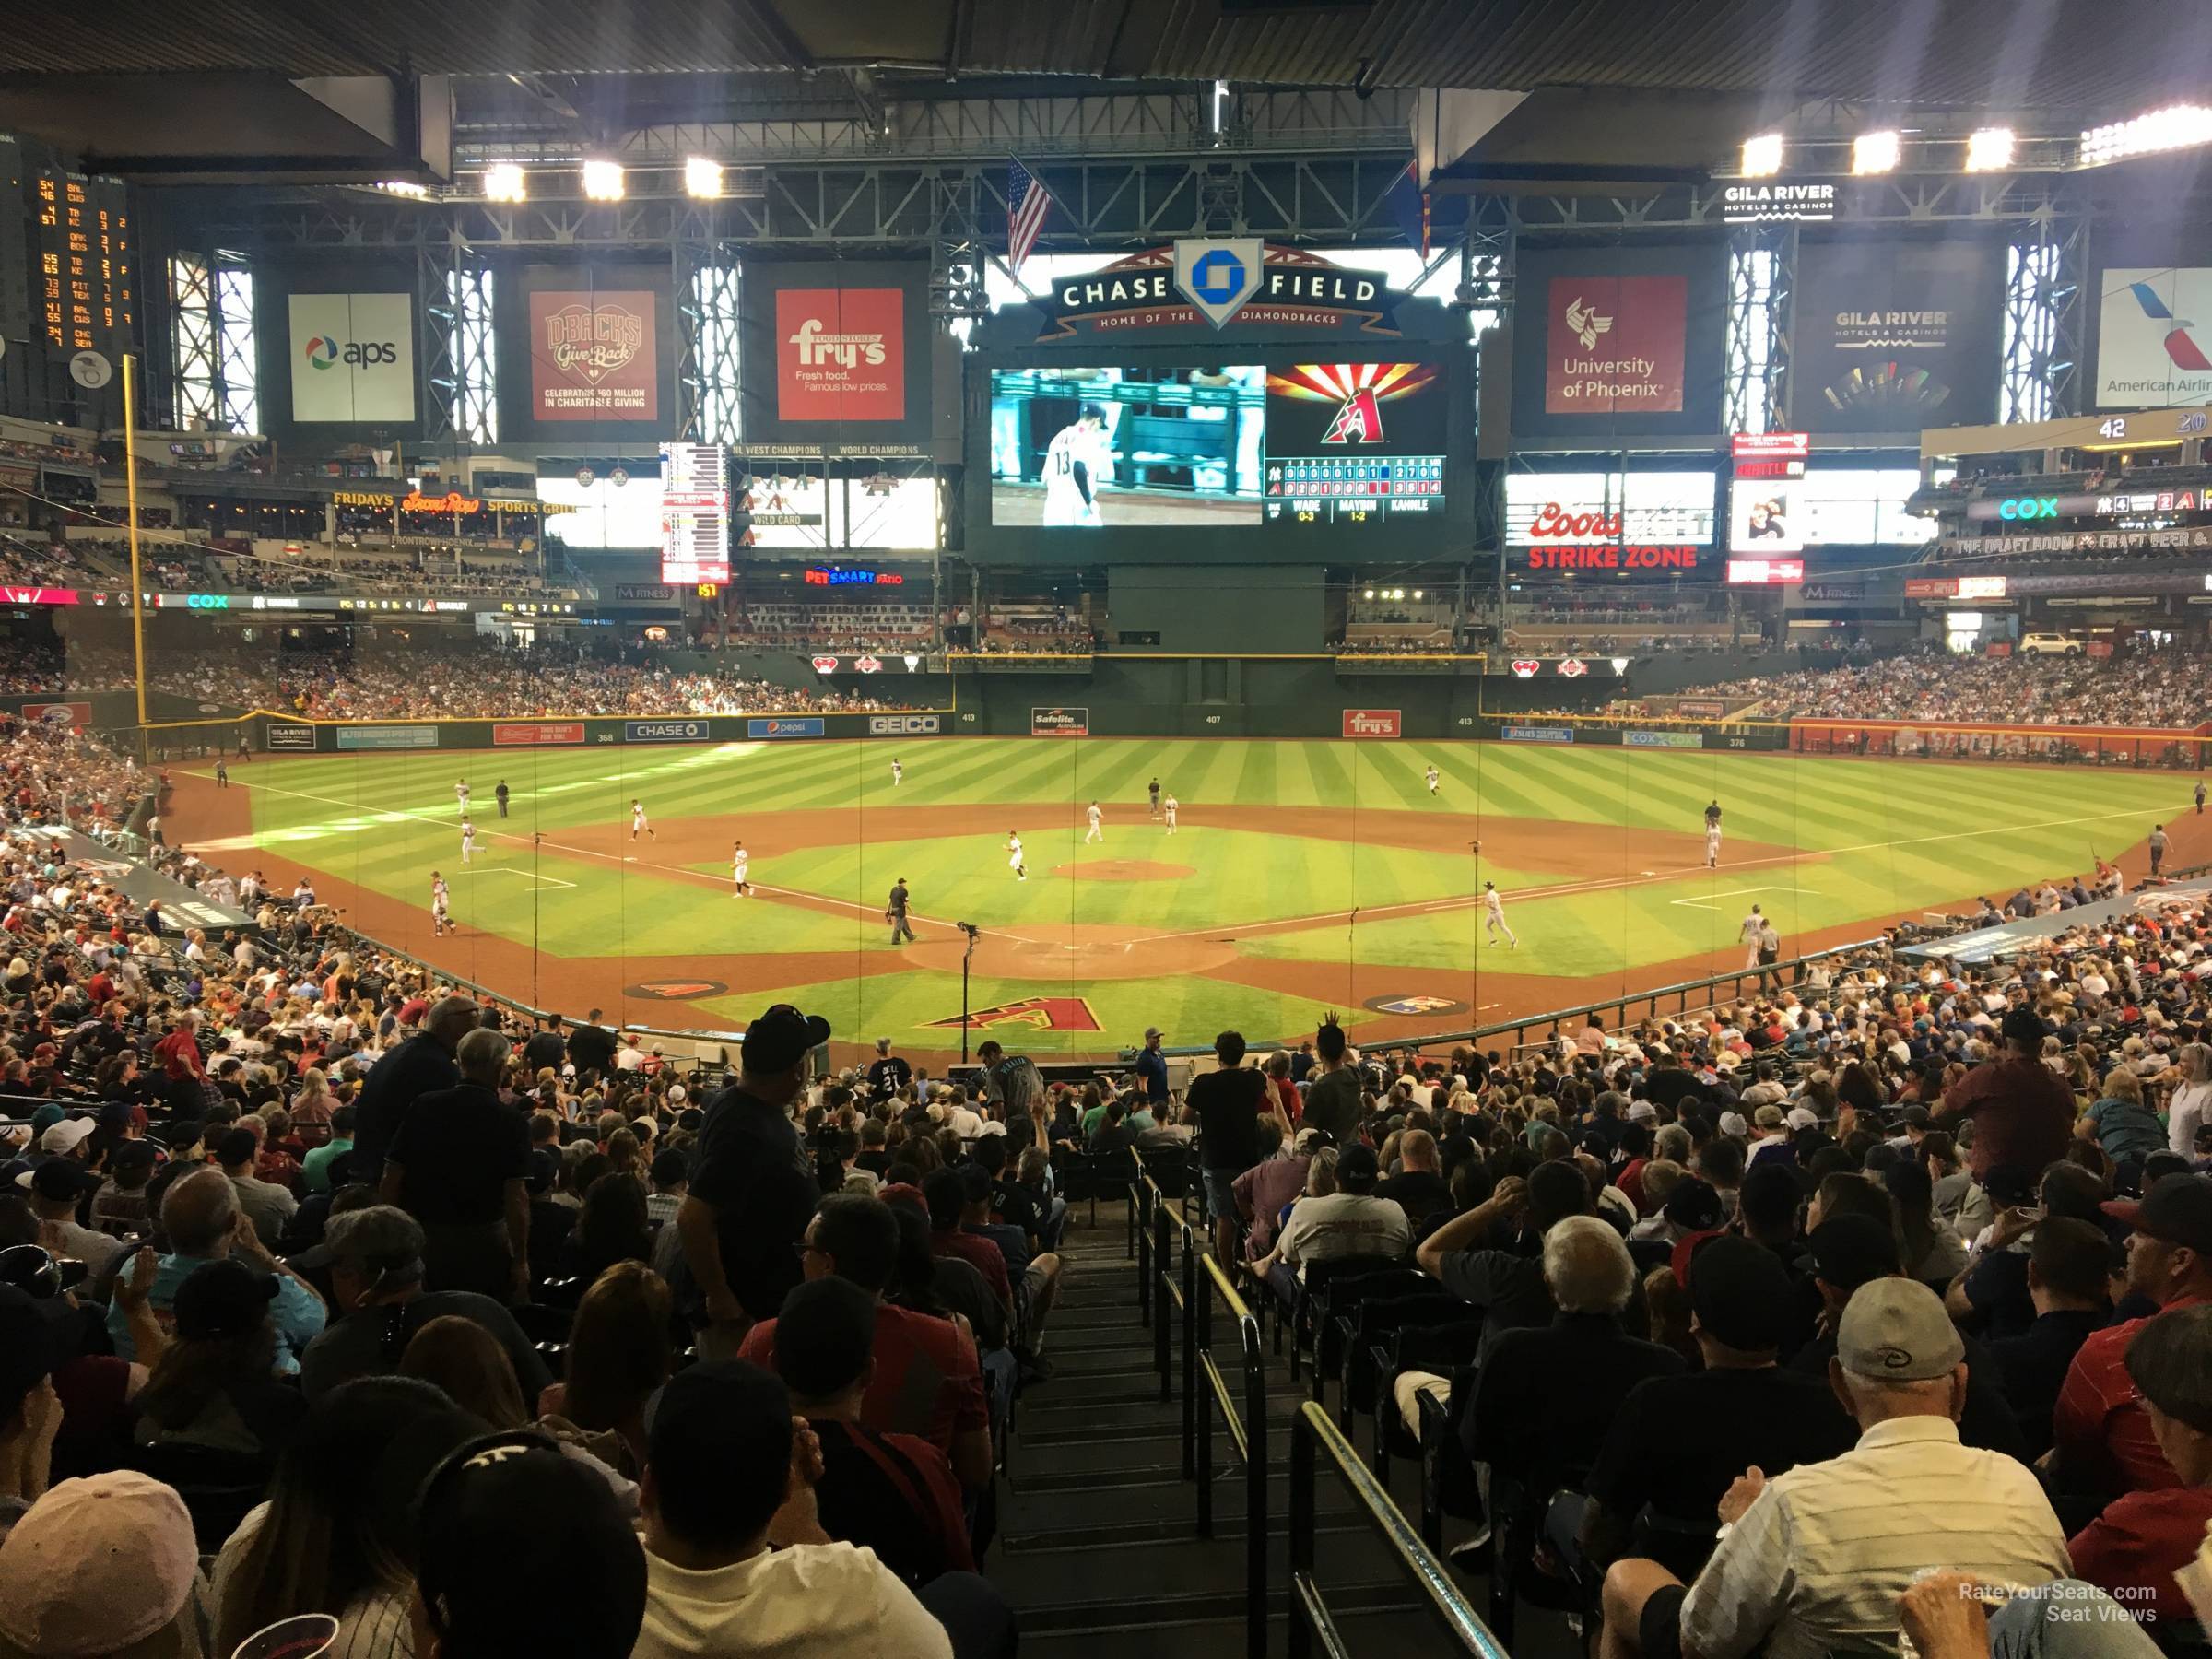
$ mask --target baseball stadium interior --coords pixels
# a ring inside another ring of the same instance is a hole
[[[210,0],[197,6],[11,7],[0,60],[0,1659],[1359,1658],[2212,1659],[2212,31],[2185,2],[2140,0]]]

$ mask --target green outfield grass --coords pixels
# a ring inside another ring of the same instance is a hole
[[[406,906],[384,913],[389,942],[468,972],[477,940],[498,939],[583,964],[611,1007],[633,960],[731,982],[731,994],[668,1008],[669,1024],[740,1023],[771,987],[830,1016],[841,1037],[886,1034],[920,1048],[957,1044],[958,971],[892,961],[879,912],[891,880],[905,877],[925,936],[959,919],[1049,952],[1068,929],[1120,929],[1166,953],[1161,975],[1100,979],[1045,968],[977,976],[971,996],[978,1008],[1038,995],[1084,998],[1102,1032],[1020,1031],[1029,1051],[1101,1052],[1158,1022],[1188,1041],[1228,1024],[1270,1037],[1309,1027],[1317,1008],[1421,988],[1485,1008],[1477,973],[1511,971],[1523,1013],[1553,979],[1561,1005],[1588,993],[1571,984],[1730,947],[1750,902],[1772,914],[1786,941],[2089,867],[2184,811],[2189,778],[2080,769],[1464,744],[890,739],[839,744],[764,744],[257,759],[231,774],[251,805],[253,846]],[[1485,877],[1499,883],[1520,949],[1487,949],[1469,897]],[[1707,872],[1687,849],[1716,795],[1727,813],[1723,868]],[[461,936],[432,946],[427,893],[433,866],[450,877]],[[453,783],[467,777],[483,841],[475,866],[461,872]],[[773,896],[740,900],[728,894],[728,849],[741,836],[754,848],[751,878]],[[1145,820],[1145,784],[1155,775],[1183,805],[1178,835]],[[1084,879],[1085,868],[1128,859],[1188,870],[1143,880]],[[1097,797],[1111,813],[1104,845],[1082,845],[1081,807]],[[1023,833],[1030,879],[1014,881],[1000,842],[1009,827]],[[1477,865],[1458,837],[1521,819]],[[631,798],[643,799],[660,839],[629,844]],[[511,818],[498,819],[491,788],[503,776],[514,794]],[[1443,777],[1432,800],[1421,774],[1432,761]],[[1668,855],[1654,854],[1649,830],[1671,832]],[[250,859],[236,846],[212,854],[232,867]]]

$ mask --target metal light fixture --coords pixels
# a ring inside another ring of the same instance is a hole
[[[2179,104],[2148,112],[2127,121],[2086,130],[2081,135],[2078,160],[2083,167],[2102,165],[2141,155],[2168,151],[2212,142],[2212,108],[2193,104]]]
[[[604,202],[620,201],[624,194],[624,180],[623,170],[619,163],[603,159],[584,161],[582,168],[582,187],[586,199]]]
[[[1784,137],[1780,132],[1756,135],[1742,144],[1741,171],[1745,177],[1763,177],[1775,175],[1782,170],[1784,148]]]
[[[488,167],[484,175],[484,192],[487,199],[497,202],[520,203],[526,199],[526,180],[523,168],[512,162],[500,162]]]
[[[718,198],[724,194],[723,169],[722,164],[711,159],[697,156],[687,159],[684,170],[685,186],[688,196],[707,199]]]
[[[1893,171],[1898,167],[1901,155],[1901,135],[1893,128],[1862,134],[1854,139],[1853,147],[1853,173],[1860,175],[1880,174]]]
[[[2013,163],[2016,141],[2014,131],[2006,127],[1988,127],[1974,131],[1968,138],[1965,170],[1970,172],[1999,171],[2009,169]]]

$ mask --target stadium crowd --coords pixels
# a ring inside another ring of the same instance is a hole
[[[30,826],[120,823],[156,779],[63,728],[28,727],[0,737],[5,801],[0,1176],[0,1636],[29,1654],[230,1651],[278,1618],[326,1614],[346,1653],[1010,1653],[1015,1616],[986,1575],[996,1468],[1015,1396],[1049,1375],[1072,1168],[1193,1166],[1220,1255],[1288,1311],[1363,1265],[1424,1277],[1428,1339],[1371,1402],[1433,1446],[1441,1505],[1468,1528],[1463,1549],[1580,1601],[1606,1654],[1896,1653],[1901,1628],[1934,1659],[1952,1659],[1925,1568],[2024,1591],[1995,1626],[2080,1607],[2090,1652],[2129,1656],[2195,1618],[2187,1587],[2212,1510],[2212,913],[2181,895],[2062,935],[1987,970],[1861,950],[1701,1015],[1609,1030],[1594,1014],[1521,1050],[1361,1053],[1332,1016],[1296,1048],[1255,1058],[1235,1032],[1182,1088],[1154,1030],[1128,1073],[1066,1087],[987,1040],[973,1073],[934,1078],[883,1041],[867,1065],[818,1073],[828,1023],[780,1004],[752,1019],[726,1078],[600,1021],[520,1018],[346,931],[324,905],[166,846],[159,867],[256,924],[210,935],[59,856]]]
[[[2208,657],[2201,652],[2139,648],[2112,658],[2021,653],[2000,657],[1958,655],[1932,642],[1915,650],[1847,665],[1733,679],[1693,688],[1700,695],[1757,698],[1759,718],[1848,718],[2061,726],[2094,725],[2151,729],[2190,729],[2212,715],[2212,698],[2205,690]]]

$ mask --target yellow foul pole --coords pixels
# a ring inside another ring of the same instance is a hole
[[[126,353],[122,357],[126,470],[127,535],[130,557],[136,708],[143,759],[147,743],[146,727],[147,721],[147,685],[143,628],[144,595],[141,565],[135,416],[135,355]]]

